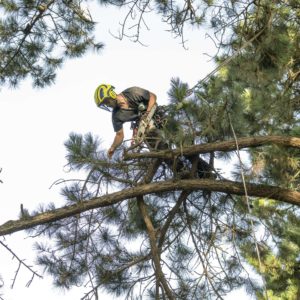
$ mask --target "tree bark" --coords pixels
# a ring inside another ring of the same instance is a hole
[[[181,149],[157,151],[137,153],[124,153],[124,160],[136,159],[141,158],[152,158],[171,159],[175,157],[180,155],[189,156],[197,154],[202,154],[211,152],[216,151],[225,152],[232,151],[236,150],[236,140],[227,141],[211,143],[195,145],[181,148]],[[300,138],[295,137],[279,136],[258,136],[256,137],[249,137],[239,138],[238,141],[239,149],[248,148],[252,148],[270,144],[280,145],[286,147],[291,147],[300,149]]]
[[[72,205],[56,209],[30,217],[31,216],[19,220],[9,221],[0,226],[0,236],[10,234],[18,231],[35,227],[35,226],[53,222],[69,217],[74,216],[79,213],[92,209],[109,206],[125,200],[143,195],[159,192],[163,192],[179,190],[186,191],[206,190],[239,195],[244,195],[245,191],[242,183],[226,180],[196,179],[189,179],[185,180],[172,181],[174,180],[145,184],[132,188],[95,198]],[[255,184],[247,184],[247,191],[249,196],[267,198],[281,201],[295,205],[300,206],[300,192],[290,190],[274,186]]]

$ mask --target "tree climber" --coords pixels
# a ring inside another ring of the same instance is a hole
[[[107,153],[109,158],[111,158],[117,148],[122,144],[124,137],[123,124],[126,122],[139,123],[141,118],[146,118],[148,114],[156,103],[157,98],[155,94],[149,91],[139,87],[131,87],[126,89],[119,94],[115,93],[113,85],[101,84],[95,89],[94,99],[97,106],[112,113],[112,122],[115,133],[115,137],[113,142]],[[150,149],[167,149],[168,145],[166,142],[159,138],[159,132],[162,126],[160,125],[164,123],[163,118],[157,109],[156,111],[157,117],[155,123],[156,127],[147,132],[146,143]],[[200,178],[207,177],[211,177],[212,171],[211,167],[204,160],[199,157],[197,164],[198,175]],[[175,168],[176,173],[182,172],[185,168],[183,162],[177,159],[176,161]],[[170,168],[174,170],[174,165],[173,160],[164,160]],[[191,162],[192,158],[190,157],[186,157],[187,160]],[[133,125],[132,129],[135,129],[137,125]],[[139,113],[143,110],[143,114]]]
[[[141,117],[140,111],[144,111],[142,118],[146,117],[156,103],[157,98],[155,94],[145,89],[138,87],[131,87],[126,89],[118,94],[114,90],[114,86],[106,84],[101,84],[96,88],[94,96],[95,101],[97,106],[105,110],[112,112],[112,122],[115,133],[115,137],[112,144],[107,153],[109,158],[111,158],[117,148],[122,144],[124,138],[123,123],[128,122],[138,121]]]

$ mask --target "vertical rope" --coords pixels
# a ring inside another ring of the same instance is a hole
[[[106,194],[107,196],[109,192],[108,191],[109,187],[109,183],[107,179],[106,181]]]
[[[264,27],[250,39],[243,44],[237,51],[233,53],[233,55],[227,58],[208,74],[202,79],[195,84],[192,88],[187,91],[187,96],[191,95],[194,91],[197,88],[208,80],[218,71],[223,67],[230,63],[233,59],[239,55],[241,51],[248,47],[250,44],[262,34],[266,27]]]
[[[246,200],[249,214],[253,213],[251,208],[248,194],[247,189],[244,172],[243,168],[243,164],[240,153],[239,146],[236,134],[233,126],[231,120],[230,115],[227,111],[227,114],[231,130],[233,134],[235,142],[236,147],[236,151],[240,166],[241,171],[241,175],[244,189],[245,195]],[[254,224],[252,218],[250,218],[250,220],[252,235],[255,245],[256,252],[259,264],[259,271],[262,277],[263,281],[263,286],[265,294],[266,300],[269,300],[266,286],[266,282],[263,273],[262,269],[262,265],[260,253],[258,246],[258,242],[256,236],[254,228]]]

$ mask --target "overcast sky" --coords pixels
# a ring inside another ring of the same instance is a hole
[[[96,36],[107,45],[100,54],[90,53],[82,58],[68,61],[59,72],[55,84],[42,90],[33,89],[30,80],[26,80],[16,89],[2,88],[0,92],[0,160],[0,178],[3,182],[0,186],[0,224],[10,219],[17,219],[20,211],[20,203],[31,212],[41,204],[46,204],[52,201],[58,206],[63,203],[60,194],[61,186],[51,185],[58,179],[71,177],[63,166],[66,164],[64,143],[68,138],[70,132],[83,133],[91,132],[101,138],[104,146],[108,148],[112,141],[114,134],[111,125],[111,114],[96,108],[93,98],[95,87],[101,83],[109,83],[115,86],[117,93],[130,86],[138,86],[148,89],[157,95],[159,104],[168,104],[167,93],[171,77],[178,77],[192,86],[212,70],[214,66],[205,53],[214,54],[213,44],[203,31],[190,30],[187,36],[186,51],[181,45],[179,39],[174,39],[170,33],[162,30],[163,26],[153,14],[148,24],[151,30],[143,32],[142,41],[149,46],[145,47],[125,39],[121,41],[113,37],[109,32],[118,33],[120,16],[125,16],[125,12],[103,8],[91,11],[95,20],[99,22]],[[31,275],[25,268],[21,268],[14,289],[9,288],[18,264],[4,247],[0,247],[0,273],[5,281],[5,286],[0,292],[5,300],[27,299],[42,300],[80,299],[84,290],[73,289],[65,293],[52,288],[51,279],[47,277],[43,280],[35,279],[29,288],[24,288]],[[26,237],[24,233],[17,233],[5,238],[5,243],[30,265],[34,265],[35,254],[32,245],[32,239]],[[102,295],[100,300],[113,299]],[[132,135],[126,130],[127,139]],[[233,295],[227,299],[234,299]]]

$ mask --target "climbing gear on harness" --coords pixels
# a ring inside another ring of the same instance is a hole
[[[140,103],[138,106],[138,111],[141,112],[145,111],[147,108],[145,104],[144,103]]]
[[[166,125],[167,121],[169,106],[157,106],[150,122],[150,126],[147,126],[143,134],[140,134],[144,130],[144,125],[140,126],[142,119],[143,121],[142,123],[147,122],[147,118],[149,118],[149,114],[145,114],[146,107],[140,114],[140,118],[137,120],[131,122],[131,128],[130,128],[133,132],[131,140],[131,146],[126,150],[128,151],[132,150],[139,146],[141,146],[144,142],[148,148],[155,148],[160,143],[161,139],[159,135],[160,130]],[[137,135],[140,128],[139,138],[137,141]]]
[[[106,84],[100,84],[96,89],[94,95],[94,99],[97,106],[106,110],[111,111],[111,108],[106,105],[105,101],[107,101],[110,99],[116,99],[117,94],[116,94],[114,90],[114,86]]]

